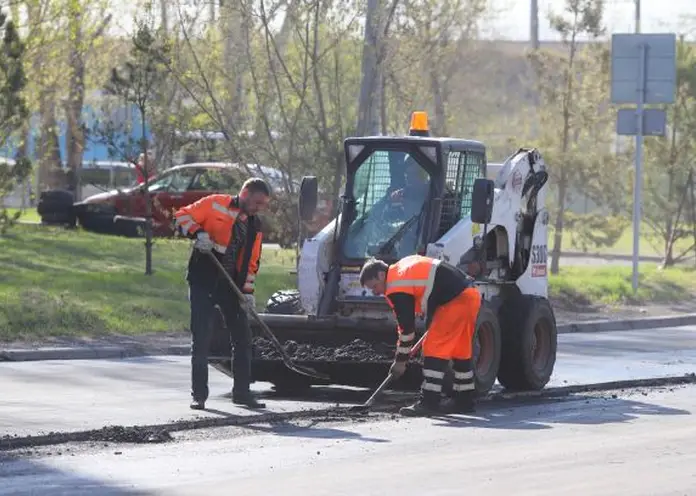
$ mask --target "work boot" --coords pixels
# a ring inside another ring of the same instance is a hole
[[[194,410],[204,410],[205,408],[205,402],[200,400],[193,400],[190,405],[190,408]]]
[[[420,400],[411,406],[403,407],[399,410],[399,413],[404,416],[411,417],[421,417],[434,415],[440,413],[438,407],[427,403],[422,400]]]
[[[460,393],[451,398],[447,398],[443,403],[442,408],[444,412],[451,413],[467,414],[475,412],[475,403],[473,394]]]
[[[246,406],[250,408],[258,409],[262,409],[266,408],[265,403],[259,402],[251,392],[239,393],[233,393],[232,399],[233,403]]]
[[[429,391],[426,390],[421,392],[419,401],[410,406],[401,408],[399,413],[404,416],[417,417],[435,415],[440,413],[441,392]]]

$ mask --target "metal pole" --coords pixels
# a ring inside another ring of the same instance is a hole
[[[640,0],[635,0],[635,33],[640,33],[641,10]]]
[[[632,281],[632,285],[634,293],[638,290],[639,264],[639,251],[641,212],[642,172],[643,119],[643,113],[645,93],[645,82],[646,46],[642,43],[640,47],[639,68],[638,89],[637,118],[636,150],[635,155],[635,166],[633,218],[633,251],[632,264],[633,268]]]
[[[538,49],[540,45],[539,37],[538,14],[538,0],[531,0],[530,5],[530,34],[531,44],[533,49]]]

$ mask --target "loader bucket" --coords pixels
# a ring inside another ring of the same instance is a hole
[[[394,356],[396,336],[393,324],[388,321],[360,320],[345,318],[331,318],[317,319],[301,315],[260,314],[261,317],[290,354],[297,365],[308,367],[328,376],[328,380],[315,379],[300,375],[287,368],[278,354],[262,336],[256,324],[250,323],[255,336],[252,363],[252,380],[258,382],[270,382],[280,389],[301,389],[314,385],[338,385],[368,388],[375,388],[385,379]],[[210,363],[217,370],[231,377],[231,360],[225,354],[225,350],[229,350],[229,334],[222,326],[216,325],[210,356]],[[413,359],[408,365],[406,373],[392,384],[392,390],[416,390],[422,382],[421,365],[417,359]]]

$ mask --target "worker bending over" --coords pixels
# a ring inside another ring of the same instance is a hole
[[[232,397],[234,403],[247,405],[253,408],[265,408],[264,404],[256,400],[250,391],[251,373],[251,331],[246,314],[233,290],[208,255],[212,251],[253,306],[254,299],[254,282],[259,269],[262,244],[261,224],[256,214],[267,208],[270,198],[270,189],[267,183],[259,178],[250,178],[243,185],[238,195],[212,194],[178,210],[175,214],[176,226],[183,235],[196,240],[189,260],[187,275],[191,316],[190,325],[192,336],[191,381],[192,409],[204,409],[208,394],[208,356],[213,335],[212,318],[215,305],[219,305],[234,343],[233,372],[234,381]]]
[[[402,408],[399,413],[409,416],[419,416],[444,411],[465,413],[474,411],[475,384],[472,363],[472,343],[477,318],[481,303],[481,295],[467,276],[456,268],[440,260],[418,255],[412,255],[403,258],[391,266],[380,260],[370,259],[363,266],[360,275],[360,284],[369,289],[376,295],[383,295],[394,312],[398,323],[398,338],[395,359],[389,371],[399,378],[405,371],[411,347],[416,343],[415,315],[425,315],[428,334],[423,344],[424,359],[421,398],[414,405]],[[454,399],[443,408],[441,401],[443,380],[451,359],[453,363],[453,385]]]

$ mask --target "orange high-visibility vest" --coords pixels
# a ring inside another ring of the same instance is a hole
[[[386,286],[385,297],[393,293],[406,293],[414,296],[416,309],[416,314],[424,315],[427,311],[427,302],[433,290],[433,285],[437,268],[440,264],[440,260],[418,255],[410,255],[389,266],[386,279]],[[391,304],[389,299],[387,301]]]
[[[246,216],[241,209],[231,204],[234,196],[223,194],[212,194],[178,210],[174,213],[176,226],[186,236],[193,237],[201,229],[209,235],[214,244],[214,251],[224,254],[230,242],[234,224],[237,219],[246,220]],[[255,288],[255,280],[259,266],[262,242],[262,232],[258,230],[255,237],[246,277],[242,291],[246,293],[253,293]],[[241,249],[237,255],[237,270],[241,272],[245,249]]]

